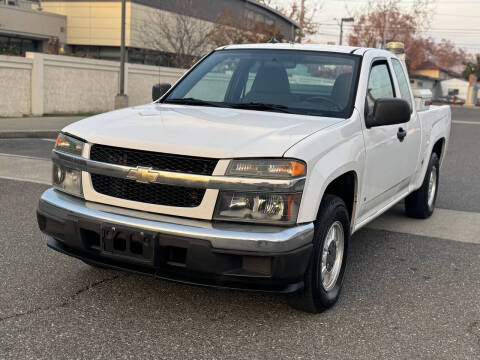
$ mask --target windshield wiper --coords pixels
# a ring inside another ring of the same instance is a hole
[[[202,106],[206,106],[219,107],[220,105],[216,103],[194,98],[174,98],[172,99],[167,99],[163,102],[165,103],[180,104],[191,105]]]
[[[287,106],[275,104],[262,103],[258,102],[250,102],[248,103],[237,103],[229,104],[232,108],[245,109],[263,111],[275,111],[288,113],[292,113]]]

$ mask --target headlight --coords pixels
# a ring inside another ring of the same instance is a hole
[[[81,171],[64,167],[56,164],[53,164],[53,186],[57,189],[75,196],[83,197],[82,183],[81,176]]]
[[[57,189],[75,196],[83,197],[82,181],[81,176],[81,171],[54,163],[53,168],[52,179],[53,186]],[[80,156],[82,155],[85,143],[80,140],[64,134],[59,134],[54,148],[58,151],[75,155]]]
[[[233,176],[264,178],[281,178],[285,179],[303,176],[306,174],[306,166],[304,162],[298,160],[288,159],[247,159],[232,160],[227,170],[226,175]]]
[[[71,154],[80,156],[82,155],[85,143],[82,141],[62,133],[60,133],[57,138],[55,146],[55,149],[59,151]]]
[[[221,192],[217,201],[214,219],[219,220],[237,221],[244,222],[273,223],[287,225],[293,225],[296,221],[301,198],[301,194],[254,193]]]
[[[269,193],[239,192],[228,191],[219,193],[214,215],[215,220],[246,222],[265,223],[281,225],[291,225],[295,224],[297,217],[302,194],[300,193],[277,193],[273,192]],[[269,179],[289,179],[306,176],[306,165],[303,161],[292,159],[237,159],[231,161],[226,172],[227,176],[245,177]]]

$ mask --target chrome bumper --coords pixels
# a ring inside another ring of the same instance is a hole
[[[281,227],[260,225],[211,222],[154,214],[86,201],[60,192],[53,189],[47,189],[42,195],[39,202],[39,211],[60,219],[72,217],[90,220],[111,225],[123,226],[186,238],[204,240],[209,241],[212,247],[216,249],[259,252],[264,253],[280,253],[294,250],[312,242],[314,229],[312,223],[304,224],[292,227]]]

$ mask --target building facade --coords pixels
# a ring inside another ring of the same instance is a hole
[[[168,39],[168,34],[162,32],[166,29],[171,29],[172,33],[178,33],[178,29],[191,27],[191,33],[195,36],[211,32],[218,20],[225,14],[229,14],[230,27],[244,27],[244,22],[261,23],[276,28],[284,40],[291,41],[299,25],[275,10],[251,0],[126,0],[126,45],[130,62],[160,65],[168,65],[169,56],[175,53],[175,39]],[[42,0],[42,6],[45,11],[67,16],[67,41],[69,53],[76,55],[102,59],[115,60],[119,59],[121,28],[121,0]],[[187,51],[193,57],[198,57],[204,54],[206,48],[214,48],[213,44],[203,44],[204,46],[192,46]]]
[[[0,0],[0,54],[15,55],[24,55],[27,51],[42,52],[49,52],[58,53],[65,45],[67,41],[67,20],[66,16],[61,15],[38,10],[38,3],[34,3],[24,0]]]
[[[428,61],[419,66],[410,77],[412,88],[427,89],[432,90],[433,100],[438,100],[448,95],[444,90],[451,79],[453,83],[462,82],[460,74],[454,72],[440,67],[433,63]]]

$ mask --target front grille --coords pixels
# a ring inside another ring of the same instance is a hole
[[[205,189],[198,189],[152,183],[148,184],[139,183],[133,180],[116,178],[95,174],[91,174],[92,183],[96,192],[106,195],[118,198],[157,205],[161,205],[177,207],[194,207],[199,206],[203,199],[205,193]]]
[[[151,167],[156,170],[160,170],[195,174],[206,175],[212,175],[213,172],[218,162],[218,159],[195,157],[160,153],[149,151],[138,150],[123,148],[101,145],[92,145],[90,153],[90,159],[96,161],[134,167],[138,166],[147,167]]]
[[[133,180],[116,178],[91,173],[92,184],[95,191],[108,196],[144,203],[177,207],[195,207],[201,205],[206,189],[191,188],[159,184],[149,184],[139,183]],[[218,159],[205,158],[166,154],[153,152],[100,145],[92,145],[89,158],[96,161],[133,167],[142,166],[160,170],[205,175],[212,175]]]

